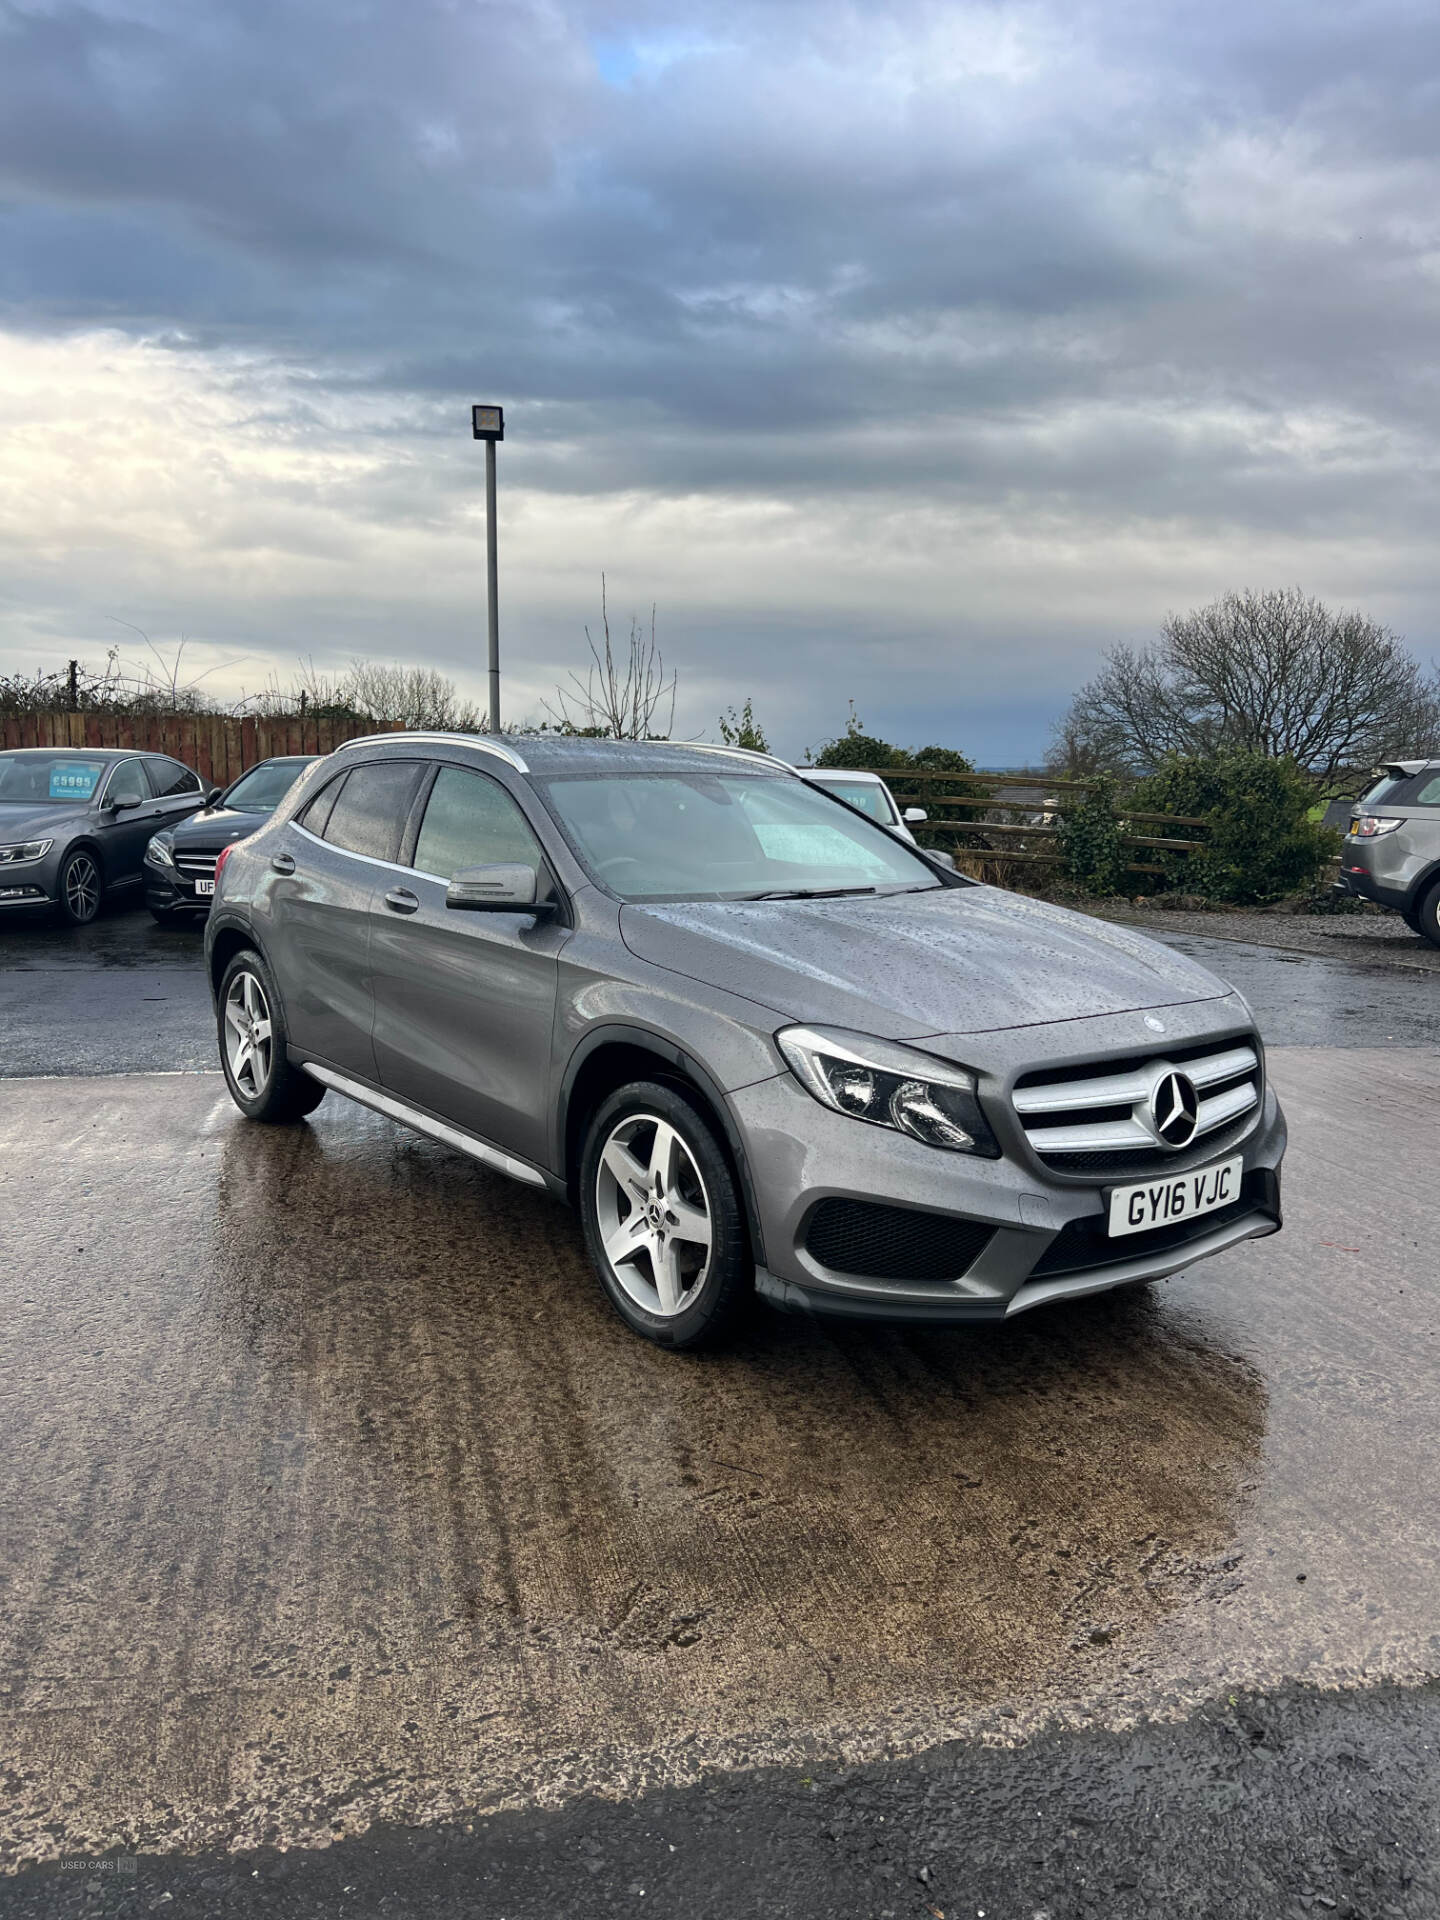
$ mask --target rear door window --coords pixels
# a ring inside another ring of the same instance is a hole
[[[155,798],[176,797],[200,792],[200,782],[198,776],[188,768],[168,758],[155,757],[147,759],[145,763]]]
[[[330,811],[322,835],[326,842],[344,850],[393,863],[397,861],[402,837],[423,766],[416,761],[388,760],[350,769]]]
[[[479,865],[513,863],[527,865],[538,872],[543,859],[542,848],[516,802],[497,782],[483,774],[449,766],[440,768],[430,794],[417,842],[413,864],[416,869],[448,881],[463,869]]]

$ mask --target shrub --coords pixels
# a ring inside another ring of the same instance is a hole
[[[911,756],[907,751],[866,733],[852,701],[845,733],[825,743],[812,763],[821,768],[879,770],[883,768],[911,764]]]
[[[1125,853],[1120,841],[1121,827],[1115,811],[1115,780],[1110,774],[1098,775],[1082,797],[1068,802],[1060,809],[1058,825],[1059,847],[1064,860],[1063,874],[1082,893],[1104,896],[1120,891],[1125,877]]]
[[[909,768],[966,775],[973,774],[973,763],[959,750],[932,744],[912,752],[866,733],[852,703],[845,733],[827,742],[810,764],[823,768],[880,771]],[[953,781],[933,780],[915,783],[919,801],[930,813],[947,800],[986,797],[987,789],[966,778]],[[922,846],[951,850],[969,847],[985,847],[984,839],[972,833],[960,834],[938,830],[933,818],[931,824],[916,829],[916,838]],[[969,822],[969,809],[945,817]],[[889,782],[892,788],[904,789],[903,777]]]
[[[768,741],[762,725],[754,716],[752,698],[747,696],[742,709],[738,710],[733,704],[719,718],[719,728],[723,744],[729,746],[764,753],[769,753]]]
[[[1229,904],[1260,904],[1289,896],[1313,884],[1339,843],[1335,834],[1309,819],[1315,798],[1312,782],[1293,760],[1235,748],[1204,758],[1171,757],[1131,792],[1128,803],[1136,809],[1207,818],[1203,850],[1193,854],[1157,851],[1155,860],[1164,868],[1166,882]]]

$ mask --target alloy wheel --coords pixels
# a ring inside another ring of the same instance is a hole
[[[673,1319],[692,1305],[710,1272],[714,1231],[711,1203],[695,1158],[677,1128],[655,1114],[629,1114],[612,1129],[601,1152],[596,1171],[596,1217],[605,1257],[614,1279],[632,1301],[647,1313]]]
[[[65,900],[70,917],[77,923],[87,923],[95,918],[100,900],[100,877],[98,867],[91,855],[81,852],[73,856],[66,868],[64,879]]]
[[[259,1100],[270,1077],[272,1053],[272,1020],[264,988],[255,974],[243,969],[234,975],[227,990],[224,1009],[226,1058],[232,1080],[243,1096],[251,1100]]]

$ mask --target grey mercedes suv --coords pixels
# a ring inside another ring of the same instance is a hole
[[[589,1252],[610,1301],[635,1332],[675,1349],[717,1338],[753,1295],[787,1310],[936,1325],[998,1319],[1044,1302],[1155,1278],[1279,1226],[1284,1124],[1249,1010],[1219,979],[1143,936],[962,878],[777,762],[718,747],[391,733],[349,743],[310,769],[259,831],[221,853],[206,946],[224,1071],[235,1103],[254,1121],[294,1121],[334,1090],[578,1207]]]

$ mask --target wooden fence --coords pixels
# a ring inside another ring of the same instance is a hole
[[[128,750],[168,754],[194,769],[206,783],[224,787],[249,767],[273,755],[326,754],[346,740],[371,733],[395,730],[397,724],[338,719],[270,720],[209,715],[161,714],[131,717],[100,712],[61,712],[9,715],[0,720],[0,745],[7,749],[29,747],[67,747]]]
[[[924,806],[930,814],[927,830],[981,836],[991,845],[954,848],[956,860],[1008,864],[1063,864],[1064,856],[1058,849],[1046,850],[1043,842],[1058,840],[1059,827],[1050,816],[1057,810],[1049,804],[1071,794],[1082,795],[1091,790],[1091,782],[1053,779],[1041,773],[984,774],[966,775],[941,769],[878,768],[899,806]],[[1123,827],[1119,842],[1126,850],[1193,853],[1205,843],[1192,837],[1181,837],[1172,830],[1205,828],[1205,818],[1125,809],[1123,794],[1128,782],[1118,781],[1116,810]],[[1126,872],[1160,874],[1165,867],[1142,859],[1127,862]],[[939,783],[982,788],[974,797],[933,791]],[[1024,788],[1041,798],[1004,800],[995,795]],[[1027,816],[1022,821],[964,817],[966,813],[982,816],[996,813]],[[941,816],[937,808],[962,809],[960,818]],[[1159,829],[1155,832],[1134,832],[1136,827]],[[1012,839],[1021,843],[1011,848],[1006,843]]]

